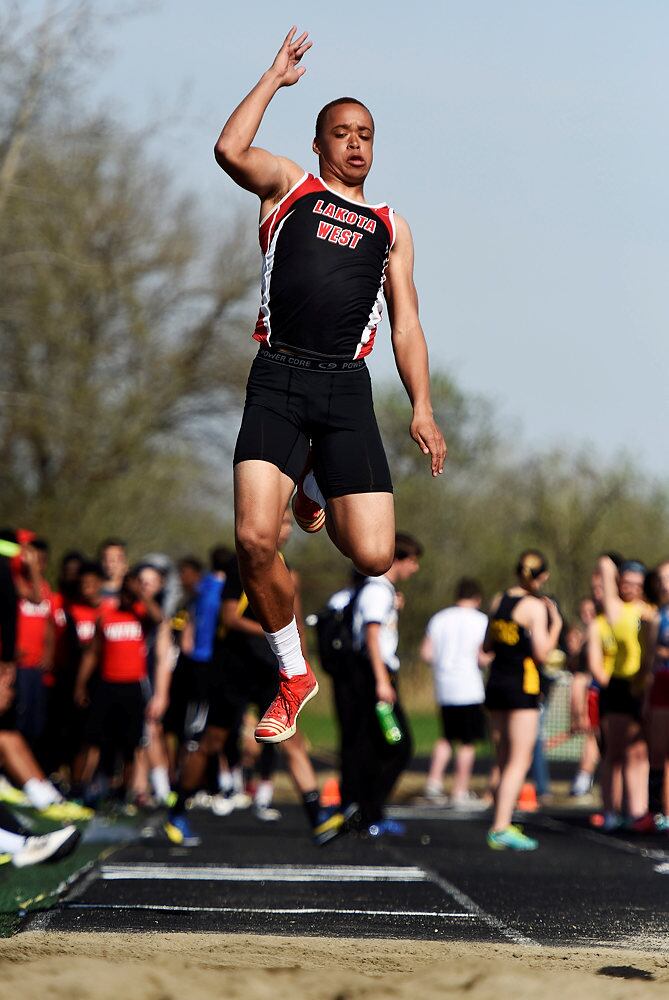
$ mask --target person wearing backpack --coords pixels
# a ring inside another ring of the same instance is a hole
[[[358,727],[360,723],[359,698],[359,686],[356,673],[356,655],[353,645],[353,615],[358,595],[368,578],[352,567],[350,586],[338,591],[330,597],[325,607],[317,616],[316,627],[319,655],[322,668],[331,677],[335,711],[339,728],[340,788],[344,818],[348,820],[357,813],[359,796],[357,777]]]

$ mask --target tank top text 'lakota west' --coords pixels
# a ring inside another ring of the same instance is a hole
[[[307,355],[353,360],[364,357],[371,352],[377,327],[382,315],[382,292],[389,255],[395,239],[394,211],[385,204],[371,205],[355,202],[329,189],[321,179],[306,173],[261,222],[259,236],[263,259],[260,312],[253,337],[268,347],[285,347]]]

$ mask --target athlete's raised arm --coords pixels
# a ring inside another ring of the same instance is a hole
[[[392,334],[392,342],[397,368],[413,408],[413,416],[410,428],[411,435],[424,453],[431,455],[431,472],[434,477],[442,473],[447,452],[447,448],[442,434],[434,419],[430,394],[428,354],[425,338],[419,319],[417,294],[413,278],[414,253],[412,236],[408,225],[404,219],[395,215],[396,239],[390,255],[384,288]]]
[[[258,195],[264,203],[263,210],[282,197],[302,176],[303,170],[292,161],[251,145],[270,102],[280,88],[295,85],[306,70],[298,64],[312,44],[305,31],[296,38],[297,28],[291,27],[273,63],[228,119],[215,146],[215,157],[220,166],[242,187]]]

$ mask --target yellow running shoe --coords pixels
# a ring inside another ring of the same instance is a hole
[[[72,801],[63,801],[54,803],[40,811],[40,815],[46,818],[59,822],[71,822],[88,821],[92,819],[95,814],[94,810]]]
[[[13,805],[25,806],[30,804],[28,799],[25,793],[11,784],[4,776],[0,776],[0,801]]]

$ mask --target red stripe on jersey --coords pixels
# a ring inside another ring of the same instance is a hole
[[[374,343],[377,327],[374,327],[372,331],[370,331],[369,338],[357,355],[357,358],[363,358],[371,353]]]
[[[296,200],[305,195],[313,192],[324,190],[322,183],[313,175],[308,173],[294,188],[290,190],[263,221],[260,226],[259,233],[260,246],[264,255],[270,246],[272,235],[276,227],[288,212]]]
[[[390,247],[392,247],[395,241],[395,227],[393,215],[393,211],[388,205],[372,209],[374,213],[384,224],[389,234],[390,240]]]

